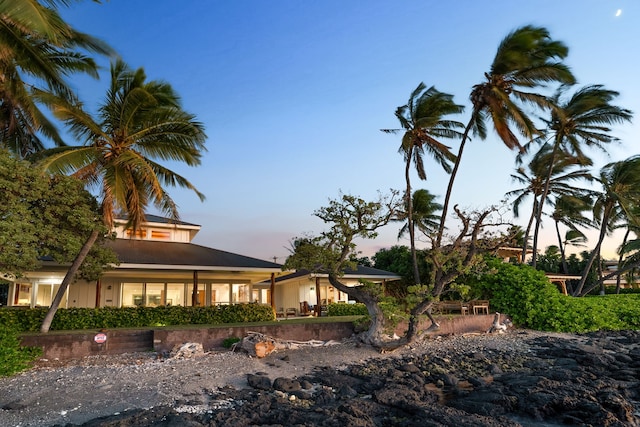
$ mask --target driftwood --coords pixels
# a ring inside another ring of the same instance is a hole
[[[258,332],[250,332],[241,340],[239,347],[247,352],[251,356],[262,358],[275,351],[289,349],[297,349],[305,347],[320,347],[339,344],[339,342],[331,340],[327,341],[313,340],[306,341],[284,340],[277,339]]]

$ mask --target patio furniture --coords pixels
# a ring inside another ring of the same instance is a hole
[[[467,303],[457,300],[451,301],[441,301],[435,304],[434,311],[435,312],[443,314],[450,314],[455,312],[459,312],[460,314],[465,315],[469,314],[469,307]]]
[[[280,307],[276,312],[276,318],[284,318],[285,316],[284,308]]]
[[[469,302],[470,305],[474,315],[481,314],[489,314],[489,301],[487,300],[473,300]]]
[[[295,317],[297,316],[297,312],[296,308],[287,308],[286,311],[285,316],[286,314],[286,318],[291,317],[289,316]]]

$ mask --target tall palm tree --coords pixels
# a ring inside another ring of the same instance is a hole
[[[440,142],[440,138],[455,138],[462,135],[458,130],[463,128],[463,124],[456,121],[443,119],[447,116],[461,113],[465,107],[455,104],[452,95],[441,92],[432,86],[428,88],[421,82],[411,94],[407,104],[397,108],[395,114],[401,125],[401,129],[382,129],[383,132],[390,133],[404,132],[399,152],[403,154],[405,161],[405,179],[406,183],[405,196],[407,211],[407,227],[410,237],[410,244],[413,262],[414,278],[417,284],[421,283],[419,274],[415,244],[415,228],[413,224],[413,206],[411,182],[410,177],[411,164],[413,161],[419,178],[425,180],[427,176],[424,166],[423,157],[426,152],[432,156],[443,168],[448,174],[451,170],[450,164],[455,158],[449,147]]]
[[[619,94],[600,85],[591,85],[580,88],[565,100],[566,87],[560,88],[552,98],[551,118],[547,121],[547,131],[542,138],[552,141],[553,149],[550,159],[544,191],[536,215],[536,225],[534,233],[533,254],[533,266],[535,266],[538,232],[541,224],[543,207],[557,156],[563,151],[579,158],[586,158],[584,147],[595,147],[605,150],[607,144],[619,141],[616,137],[611,134],[611,125],[630,121],[632,117],[632,112],[612,104],[612,102]]]
[[[587,293],[592,289],[584,289],[587,276],[595,260],[599,256],[602,243],[609,230],[613,228],[613,223],[623,218],[627,218],[629,222],[636,223],[638,220],[635,208],[640,197],[640,156],[634,156],[625,160],[608,164],[601,169],[599,182],[602,186],[602,191],[598,194],[593,209],[594,217],[600,223],[600,231],[597,243],[589,258],[583,271],[581,279],[574,292],[574,296],[581,296]]]
[[[60,5],[67,5],[69,1],[59,0],[38,1],[34,0],[12,0],[0,2],[0,146],[7,148],[20,157],[45,148],[40,135],[47,137],[59,145],[63,144],[55,126],[40,109],[40,105],[50,106],[54,99],[60,96],[70,101],[74,96],[66,78],[73,73],[85,73],[98,78],[97,67],[93,59],[85,55],[85,51],[111,55],[113,51],[103,42],[75,30],[63,21],[56,8]]]
[[[546,97],[531,90],[545,84],[557,82],[571,85],[576,81],[567,66],[560,62],[568,53],[568,49],[562,42],[551,39],[547,29],[528,25],[517,29],[510,33],[501,41],[489,71],[485,76],[485,81],[473,86],[470,98],[473,107],[470,120],[464,132],[453,169],[449,181],[443,205],[442,215],[435,246],[440,246],[445,227],[445,223],[453,186],[465,145],[471,132],[483,139],[487,133],[485,121],[490,117],[494,130],[509,149],[521,149],[521,145],[511,127],[515,127],[528,140],[539,133],[532,121],[518,103],[525,103],[545,108],[549,106]]]
[[[74,136],[86,145],[55,148],[42,153],[41,165],[47,172],[70,173],[84,181],[98,193],[104,225],[111,229],[116,213],[125,215],[128,220],[128,226],[136,230],[145,219],[146,208],[153,205],[164,214],[174,219],[179,219],[177,206],[165,190],[165,186],[178,186],[192,190],[203,200],[204,196],[188,180],[158,163],[155,159],[181,162],[191,166],[199,165],[206,137],[201,123],[197,122],[194,116],[182,110],[179,98],[169,84],[159,81],[147,81],[143,68],[132,70],[120,60],[111,65],[111,85],[95,119],[84,111],[80,105],[67,103],[63,100],[57,103],[54,113],[67,124]],[[84,258],[81,252],[64,279],[42,328],[45,333],[56,311],[59,301]],[[97,230],[86,242],[85,247],[90,249],[98,235]]]
[[[527,197],[532,196],[532,207],[525,232],[522,250],[522,260],[524,260],[527,252],[531,228],[544,194],[548,165],[552,158],[551,147],[545,144],[532,157],[526,169],[522,166],[517,169],[515,174],[511,175],[512,180],[524,187],[506,193],[506,198],[515,197],[513,204],[514,217],[519,217],[520,206]],[[585,190],[575,186],[575,182],[583,180],[589,181],[593,179],[589,171],[582,168],[591,165],[591,160],[565,155],[555,160],[557,164],[553,171],[553,175],[549,183],[549,190],[545,197],[552,195],[556,197],[581,197]]]

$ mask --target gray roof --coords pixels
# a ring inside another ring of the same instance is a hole
[[[182,221],[150,214],[145,214],[146,222],[181,225],[189,226],[200,227],[200,225],[190,223]],[[123,221],[127,221],[127,216],[120,216],[116,218]]]
[[[170,265],[183,266],[197,266],[239,268],[274,269],[281,269],[282,265],[271,262],[232,253],[189,243],[153,241],[130,239],[116,239],[105,243],[115,251],[122,264]]]
[[[343,275],[352,277],[365,278],[396,279],[400,279],[402,277],[395,273],[371,267],[361,265],[357,265],[356,269],[346,269]],[[276,282],[305,276],[313,273],[308,270],[302,269],[290,274],[289,274],[276,278]],[[321,271],[316,274],[327,274]]]

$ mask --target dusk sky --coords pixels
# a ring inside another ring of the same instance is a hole
[[[285,262],[292,237],[321,232],[326,226],[311,214],[341,192],[372,199],[381,191],[404,188],[403,159],[398,150],[401,135],[384,134],[379,129],[399,127],[394,113],[420,82],[455,95],[455,101],[468,107],[456,120],[468,122],[470,87],[482,81],[501,39],[515,28],[528,24],[543,26],[571,48],[567,61],[581,85],[600,84],[622,93],[616,104],[640,113],[639,49],[640,33],[640,3],[636,0],[426,1],[347,1],[343,0],[299,1],[112,0],[98,4],[88,1],[73,4],[61,14],[72,25],[109,43],[132,68],[144,67],[149,79],[167,80],[182,97],[185,110],[195,114],[206,127],[208,149],[199,168],[168,165],[191,181],[207,198],[203,204],[188,190],[168,189],[180,209],[182,220],[203,226],[193,243],[263,259]],[[473,140],[466,146],[451,202],[470,209],[498,204],[515,185],[511,180],[515,157],[492,132],[485,141]],[[636,119],[633,124],[618,127],[615,133],[623,142],[609,150],[608,157],[593,152],[597,167],[638,154],[639,129]],[[74,77],[72,85],[90,110],[102,99],[108,85],[108,59],[98,59],[105,70],[101,81]],[[443,199],[448,178],[431,159],[425,157],[428,179],[422,182],[414,175],[413,188],[425,188]],[[371,256],[380,248],[409,242],[396,239],[400,224],[392,224],[382,231],[378,240],[359,243],[363,255]],[[556,244],[551,221],[546,221],[541,247]],[[527,215],[513,221],[524,226]],[[456,153],[458,141],[449,142]]]

